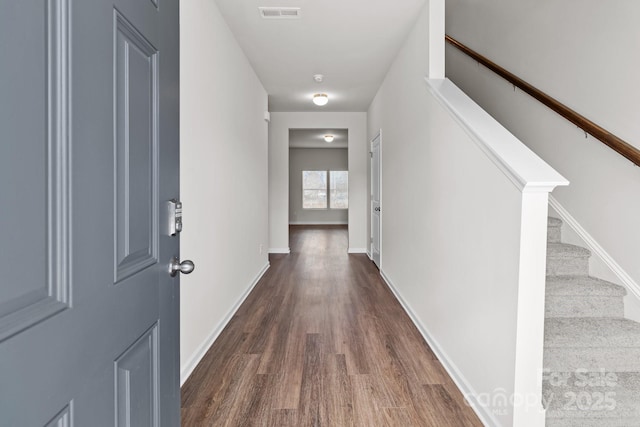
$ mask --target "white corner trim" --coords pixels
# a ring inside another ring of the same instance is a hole
[[[380,273],[382,278],[392,292],[432,350],[474,411],[484,425],[490,427],[501,427],[502,425],[495,417],[492,412],[481,403],[478,399],[478,395],[454,363],[450,359],[437,341],[433,337],[422,323],[419,318],[413,311],[408,303],[402,297],[392,281],[381,268]]]
[[[428,39],[429,47],[429,67],[428,74],[429,78],[444,78],[445,76],[445,16],[445,0],[431,0],[426,7],[428,8],[428,21],[429,35]]]
[[[269,248],[269,253],[272,254],[290,254],[290,248]]]
[[[226,326],[253,289],[264,275],[271,265],[268,261],[249,286],[232,307],[220,323],[211,332],[208,336],[197,349],[189,360],[182,366],[180,376],[180,386],[185,385],[184,384],[198,364]]]
[[[613,258],[578,222],[551,194],[549,197],[549,205],[557,212],[560,217],[585,243],[592,253],[599,257],[604,264],[611,270],[620,281],[623,286],[632,293],[635,297],[640,299],[640,286]]]
[[[365,254],[367,253],[367,249],[365,248],[351,248],[351,246],[348,250],[348,253],[351,254]]]
[[[473,141],[520,191],[550,192],[557,186],[564,186],[570,184],[567,180],[545,162],[477,104],[452,82],[448,79],[433,79],[425,78],[429,90],[438,102],[451,116],[470,137]]]

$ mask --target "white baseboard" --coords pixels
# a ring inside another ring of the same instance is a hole
[[[492,427],[502,427],[501,423],[495,417],[477,398],[478,395],[454,363],[450,359],[437,341],[433,337],[414,312],[409,304],[404,300],[395,286],[384,271],[380,270],[380,274],[386,284],[395,296],[416,327],[419,331],[445,369],[467,400],[474,411],[484,425]]]
[[[348,222],[344,221],[294,221],[289,223],[289,225],[348,225]]]
[[[290,248],[269,248],[269,253],[272,254],[290,254]]]
[[[551,194],[549,197],[549,205],[557,212],[560,217],[584,242],[593,254],[597,256],[611,271],[618,279],[624,287],[632,293],[636,298],[640,299],[640,286],[608,253],[577,221]]]
[[[348,253],[353,254],[365,254],[367,253],[367,249],[365,248],[349,248],[348,251]]]
[[[232,318],[241,305],[269,268],[271,264],[267,263],[257,275],[249,286],[232,307],[220,323],[212,331],[209,335],[198,348],[192,357],[181,367],[180,382],[181,386],[183,385],[209,349]]]

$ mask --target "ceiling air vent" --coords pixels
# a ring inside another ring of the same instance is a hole
[[[259,7],[260,13],[263,19],[295,19],[300,18],[301,14],[300,8],[292,7]]]

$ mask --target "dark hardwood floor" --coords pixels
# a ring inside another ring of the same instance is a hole
[[[407,427],[416,426],[482,426],[415,327],[380,277],[373,263],[364,255],[347,255],[347,231],[344,226],[309,227],[291,226],[291,255],[271,256],[271,266],[182,388],[182,426],[364,426],[368,427],[389,426]]]

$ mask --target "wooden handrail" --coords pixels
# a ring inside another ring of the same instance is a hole
[[[551,109],[586,132],[599,140],[632,162],[637,166],[640,166],[640,150],[631,145],[615,135],[566,106],[550,96],[516,76],[487,58],[471,49],[448,35],[445,38],[447,42],[509,82],[519,88]]]

